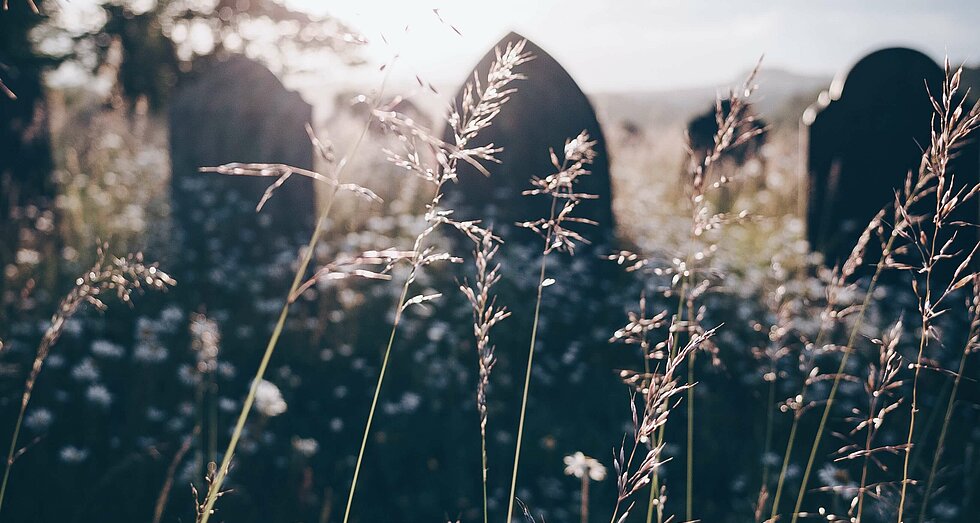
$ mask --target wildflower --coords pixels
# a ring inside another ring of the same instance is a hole
[[[238,408],[237,403],[235,400],[229,398],[221,397],[218,402],[219,409],[225,412],[233,412]]]
[[[566,475],[574,476],[580,478],[587,476],[594,481],[603,481],[606,477],[606,469],[597,459],[584,455],[581,451],[574,454],[565,456],[563,460],[566,466],[564,471]]]
[[[256,391],[255,400],[256,409],[263,415],[269,417],[274,417],[284,413],[287,409],[287,405],[283,398],[280,389],[274,384],[265,380],[261,380]]]
[[[90,382],[98,379],[100,375],[98,369],[90,358],[85,358],[71,370],[72,377],[79,381],[86,382]]]
[[[292,446],[295,451],[301,455],[308,458],[313,456],[318,450],[319,446],[317,441],[312,438],[302,438],[294,437],[292,440]]]
[[[159,363],[167,359],[167,349],[164,347],[155,343],[140,343],[136,348],[133,355],[136,360],[147,363]]]
[[[109,358],[121,358],[124,354],[124,350],[122,346],[113,343],[106,340],[94,340],[91,345],[91,352],[97,356]]]
[[[86,459],[87,459],[89,452],[88,450],[69,445],[60,449],[59,456],[62,461],[68,464],[75,464],[80,463]]]
[[[42,430],[47,428],[51,423],[53,419],[53,416],[49,410],[44,408],[38,408],[25,418],[24,422],[25,426],[33,430]]]
[[[88,387],[86,394],[86,398],[93,403],[104,408],[108,408],[112,402],[112,395],[104,385],[96,384]]]

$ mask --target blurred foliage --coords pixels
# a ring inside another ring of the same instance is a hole
[[[317,18],[305,13],[294,11],[273,0],[156,0],[148,9],[144,0],[108,0],[102,6],[106,22],[97,29],[75,36],[76,44],[86,40],[97,57],[97,67],[111,61],[113,44],[118,43],[121,48],[118,70],[120,88],[127,99],[134,100],[146,96],[152,108],[159,109],[164,105],[180,74],[188,70],[196,57],[213,53],[236,53],[259,50],[249,48],[256,44],[264,48],[261,52],[273,52],[280,62],[286,56],[296,56],[297,51],[305,53],[323,51],[349,55],[359,39],[339,21],[331,18]]]

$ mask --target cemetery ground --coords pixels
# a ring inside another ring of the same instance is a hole
[[[165,115],[52,92],[54,174],[60,188],[54,209],[18,214],[18,248],[4,278],[3,420],[19,420],[0,510],[0,521],[468,521],[516,519],[555,521],[896,521],[972,521],[978,509],[975,340],[980,323],[979,286],[966,252],[942,253],[934,199],[973,198],[936,186],[958,140],[975,124],[976,112],[938,104],[940,138],[924,140],[908,191],[857,231],[836,266],[810,250],[806,212],[808,188],[800,120],[820,91],[807,88],[761,108],[752,102],[766,92],[765,73],[733,85],[702,150],[688,151],[687,121],[715,108],[711,98],[653,120],[628,96],[584,96],[569,76],[560,89],[534,82],[535,70],[555,79],[565,72],[542,50],[511,37],[476,67],[481,87],[456,93],[458,118],[419,109],[378,90],[344,100],[321,118],[263,68],[235,61],[215,65],[216,84],[190,83]],[[234,82],[222,76],[250,78],[225,107],[197,95]],[[955,89],[955,69],[943,75],[934,94]],[[908,170],[887,175],[900,188]],[[536,104],[551,91],[565,98]],[[738,148],[764,136],[748,154]]]

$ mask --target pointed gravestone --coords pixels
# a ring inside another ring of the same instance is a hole
[[[807,164],[809,179],[807,235],[811,248],[823,254],[828,265],[841,263],[849,254],[863,230],[880,209],[894,200],[894,191],[903,187],[908,171],[918,171],[923,149],[929,146],[933,111],[929,93],[940,97],[945,73],[931,58],[917,51],[903,48],[890,48],[871,53],[856,63],[844,78],[835,79],[829,93],[822,94],[820,102],[805,113],[803,123],[809,146]],[[950,168],[960,183],[977,183],[980,166],[980,155],[975,140],[959,151]],[[975,222],[977,218],[976,205],[965,206],[961,218]],[[969,248],[976,242],[976,234],[961,230],[964,247]]]
[[[473,145],[491,144],[503,150],[495,156],[501,163],[486,163],[488,178],[467,164],[461,165],[458,182],[446,187],[446,203],[460,220],[481,219],[505,240],[497,257],[503,279],[493,290],[513,314],[493,336],[497,347],[522,347],[509,358],[501,358],[494,373],[491,413],[490,455],[511,456],[516,434],[506,420],[515,420],[519,410],[529,337],[531,333],[543,240],[533,232],[514,224],[549,217],[552,199],[547,196],[523,196],[522,192],[531,188],[531,178],[554,174],[549,148],[561,157],[566,140],[573,139],[584,130],[596,141],[597,155],[588,175],[581,178],[576,191],[599,196],[582,202],[571,215],[593,220],[597,225],[574,223],[569,225],[592,243],[576,245],[574,256],[556,252],[548,255],[546,275],[556,281],[543,292],[541,321],[535,346],[534,370],[528,402],[529,417],[523,444],[528,451],[523,452],[518,489],[539,506],[566,507],[574,504],[570,492],[548,490],[530,478],[544,477],[563,456],[579,449],[597,453],[619,437],[623,412],[598,401],[622,393],[622,385],[610,371],[614,355],[606,341],[620,318],[610,319],[608,312],[619,309],[609,303],[618,270],[611,262],[600,259],[614,248],[615,233],[609,159],[604,135],[591,103],[572,78],[552,56],[529,41],[524,50],[535,58],[517,68],[526,78],[511,85],[516,89],[487,129],[481,131]],[[472,416],[472,423],[449,423],[435,441],[446,442],[464,440],[475,426],[476,408],[468,403],[460,416]],[[510,467],[491,467],[489,483],[503,486],[493,500],[506,506]],[[461,463],[470,458],[445,442],[431,457],[439,463]],[[455,491],[470,479],[441,473],[444,491]],[[496,55],[492,49],[475,67],[476,76],[484,80]],[[525,38],[512,32],[493,47],[502,49]],[[454,251],[463,255],[473,248],[466,239]],[[453,143],[452,129],[445,129],[442,140]],[[582,432],[581,426],[598,427],[596,431]],[[469,267],[458,278],[471,278]],[[472,80],[472,71],[462,79]],[[470,499],[480,499],[473,490]],[[432,380],[420,375],[415,380]],[[439,416],[449,420],[449,412]]]
[[[535,234],[516,229],[515,223],[549,217],[551,199],[544,196],[527,197],[520,193],[529,188],[531,176],[544,177],[554,172],[549,153],[552,147],[560,156],[566,139],[572,139],[585,129],[597,143],[597,156],[590,170],[592,174],[582,178],[578,191],[598,195],[597,199],[583,201],[573,214],[597,222],[598,226],[576,224],[573,228],[594,243],[576,250],[576,257],[590,260],[607,251],[613,240],[615,225],[612,210],[612,195],[608,156],[604,137],[594,110],[589,101],[572,78],[556,60],[529,40],[525,48],[535,59],[519,67],[526,79],[514,83],[515,91],[503,106],[490,127],[481,132],[477,140],[479,145],[490,143],[504,150],[496,155],[501,163],[488,165],[491,176],[485,177],[468,165],[461,165],[459,183],[446,191],[459,219],[481,218],[507,241],[540,247],[541,241]],[[491,49],[480,61],[475,69],[477,76],[484,79],[496,53]],[[502,49],[509,43],[515,43],[523,39],[521,35],[512,32],[494,46]],[[453,131],[447,127],[442,140],[453,143]],[[456,95],[457,106],[462,92]]]
[[[241,56],[221,61],[215,59],[181,87],[173,100],[170,113],[170,134],[172,169],[172,213],[179,254],[174,273],[183,288],[208,305],[208,309],[233,310],[239,298],[257,285],[264,285],[277,270],[288,266],[298,247],[308,241],[315,222],[315,193],[311,180],[297,176],[289,179],[257,214],[255,208],[265,190],[274,180],[270,178],[234,177],[199,172],[200,167],[236,162],[281,163],[308,169],[313,168],[313,149],[304,127],[312,118],[312,109],[297,93],[286,90],[278,79],[261,64]],[[272,295],[285,293],[285,289],[274,289]]]

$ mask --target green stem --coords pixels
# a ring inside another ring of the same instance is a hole
[[[694,443],[693,439],[694,429],[694,388],[690,386],[687,390],[687,443],[686,466],[686,520],[689,521],[693,520],[693,463]],[[688,357],[688,384],[694,383],[694,367],[695,353],[692,351]]]
[[[660,491],[659,470],[655,469],[651,483],[650,496],[648,503],[648,509],[646,523],[651,523],[654,509]],[[678,306],[676,314],[678,323],[680,323],[683,314],[688,282],[687,278],[683,278],[679,295]],[[680,342],[680,336],[679,331],[669,335],[674,337],[674,342],[669,345],[669,357],[672,358],[676,357],[677,347]],[[665,435],[665,425],[661,425],[658,431],[657,439],[655,447],[662,445]],[[662,516],[662,507],[657,506],[657,523],[663,523]]]
[[[761,489],[767,489],[770,469],[768,462],[768,458],[772,445],[774,426],[774,418],[772,405],[775,401],[775,377],[769,381],[769,389],[766,407],[767,419],[764,439],[763,454],[763,472],[761,482]],[[760,502],[759,513],[761,514],[764,509],[764,502]],[[771,372],[775,375],[776,369],[771,366]],[[760,497],[762,491],[760,489]]]
[[[907,488],[909,481],[909,467],[916,417],[918,410],[918,385],[922,363],[923,354],[928,341],[928,321],[926,314],[932,312],[927,308],[933,306],[931,297],[932,269],[939,227],[942,225],[937,221],[937,228],[932,235],[928,260],[925,265],[925,282],[924,307],[920,307],[923,311],[919,347],[915,365],[909,426],[903,462],[903,475],[901,485],[901,491],[897,517],[897,523],[905,523],[903,518],[906,499]]]
[[[922,356],[926,345],[927,335],[927,326],[924,319],[922,327],[923,331],[921,335],[913,381],[912,401],[907,439],[903,462],[903,475],[899,506],[897,519],[898,523],[903,523],[903,517],[905,505],[908,480],[908,476],[910,452],[914,431],[916,415],[918,408],[918,384],[920,373]]]
[[[510,523],[512,520],[519,463],[526,411],[527,402],[532,369],[534,350],[539,322],[539,315],[544,285],[543,286],[546,267],[547,253],[542,256],[532,330],[523,392],[522,401],[512,475],[511,487],[509,497],[506,523]],[[550,242],[550,228],[546,245]],[[553,200],[552,208],[554,211],[555,205]]]
[[[282,332],[289,310],[290,303],[287,297],[253,380],[220,465],[211,483],[203,510],[200,514],[199,523],[207,523],[220,492],[221,487],[226,477],[233,457],[249,414],[253,406],[258,386],[263,378]],[[334,192],[317,223],[307,249],[296,272],[293,283],[287,296],[291,296],[300,285],[308,267],[320,235],[322,231],[322,226],[335,198]]]
[[[862,464],[862,469],[861,478],[858,491],[858,496],[855,523],[861,523],[861,520],[863,512],[868,473],[869,464],[871,457],[871,450],[874,433],[874,424],[869,422],[866,428],[865,453]],[[871,417],[877,415],[877,404],[878,396],[876,390],[871,396],[868,412]]]
[[[943,424],[940,433],[930,470],[928,481],[920,510],[919,522],[925,522],[927,508],[937,472],[938,464],[941,458],[943,452],[945,440],[951,420],[954,408],[955,400],[964,370],[967,358],[970,352],[970,346],[968,341],[967,349],[963,351],[946,410]]]
[[[771,509],[770,521],[775,521],[778,514],[779,504],[784,486],[790,458],[794,446],[797,433],[802,412],[794,410],[794,417],[784,454],[780,472],[777,482],[777,486]],[[822,347],[827,335],[827,321],[822,321],[815,339],[814,348]],[[808,378],[804,375],[804,382],[799,397],[800,409],[805,399],[809,384]],[[827,304],[827,310],[831,312],[836,305],[836,300],[835,300]]]
[[[870,283],[855,323],[852,328],[837,371],[816,432],[803,476],[792,516],[791,523],[797,522],[809,479],[826,425],[833,405],[840,382],[850,356],[859,330],[863,323],[866,312],[872,298],[879,278],[884,268],[885,261],[896,236],[892,234],[883,251],[882,259],[877,263],[875,272]]]
[[[22,403],[12,436],[11,443],[8,452],[2,483],[0,486],[0,508],[2,508],[3,503],[15,454],[18,440],[27,404]]]
[[[482,464],[482,481],[483,509],[484,523],[488,523],[488,505],[487,484],[488,482],[487,477],[488,465],[486,441],[485,431],[481,436]]]
[[[651,484],[650,495],[648,503],[648,510],[646,518],[646,523],[651,523],[653,512],[658,500],[659,484],[659,475],[655,470]],[[658,515],[658,523],[661,518],[659,507],[657,511]]]
[[[364,431],[352,479],[351,487],[346,505],[343,522],[348,522],[364,455],[382,386],[386,373],[394,340],[400,320],[402,311],[412,279],[411,277],[405,281],[396,309],[396,314],[384,354],[381,367]]]
[[[779,503],[785,483],[785,478],[798,429],[799,425],[800,415],[794,413],[794,417],[784,454],[783,460],[771,510],[770,521],[776,521],[778,515]]]
[[[323,230],[324,224],[336,198],[337,189],[335,185],[330,192],[330,196],[318,219],[306,249],[302,256],[287,297],[250,387],[230,440],[223,457],[221,465],[217,470],[209,488],[203,509],[199,516],[199,523],[207,523],[213,511],[214,506],[221,492],[221,487],[225,479],[249,414],[253,406],[257,390],[279,341],[290,307],[290,299],[301,284],[309,266]],[[366,135],[371,122],[371,115],[365,123],[350,152],[339,164],[334,176],[339,182],[349,159],[358,149]],[[380,103],[388,76],[387,72],[377,96],[378,103]],[[387,67],[389,73],[392,67]]]
[[[693,466],[694,444],[693,438],[694,430],[694,387],[689,387],[686,392],[688,404],[686,410],[687,425],[686,444],[686,482],[685,512],[687,521],[693,521],[693,493],[694,473]],[[691,283],[691,274],[688,268],[690,262],[685,262],[685,269],[689,271],[682,285],[681,297],[680,302],[682,306],[686,304],[688,321],[693,317],[693,303],[687,303],[687,289]],[[688,366],[687,385],[694,384],[694,368],[695,352],[691,352],[688,358]],[[679,350],[682,340],[678,330],[675,350]],[[686,325],[689,334],[690,325]],[[678,310],[684,310],[680,306]]]

